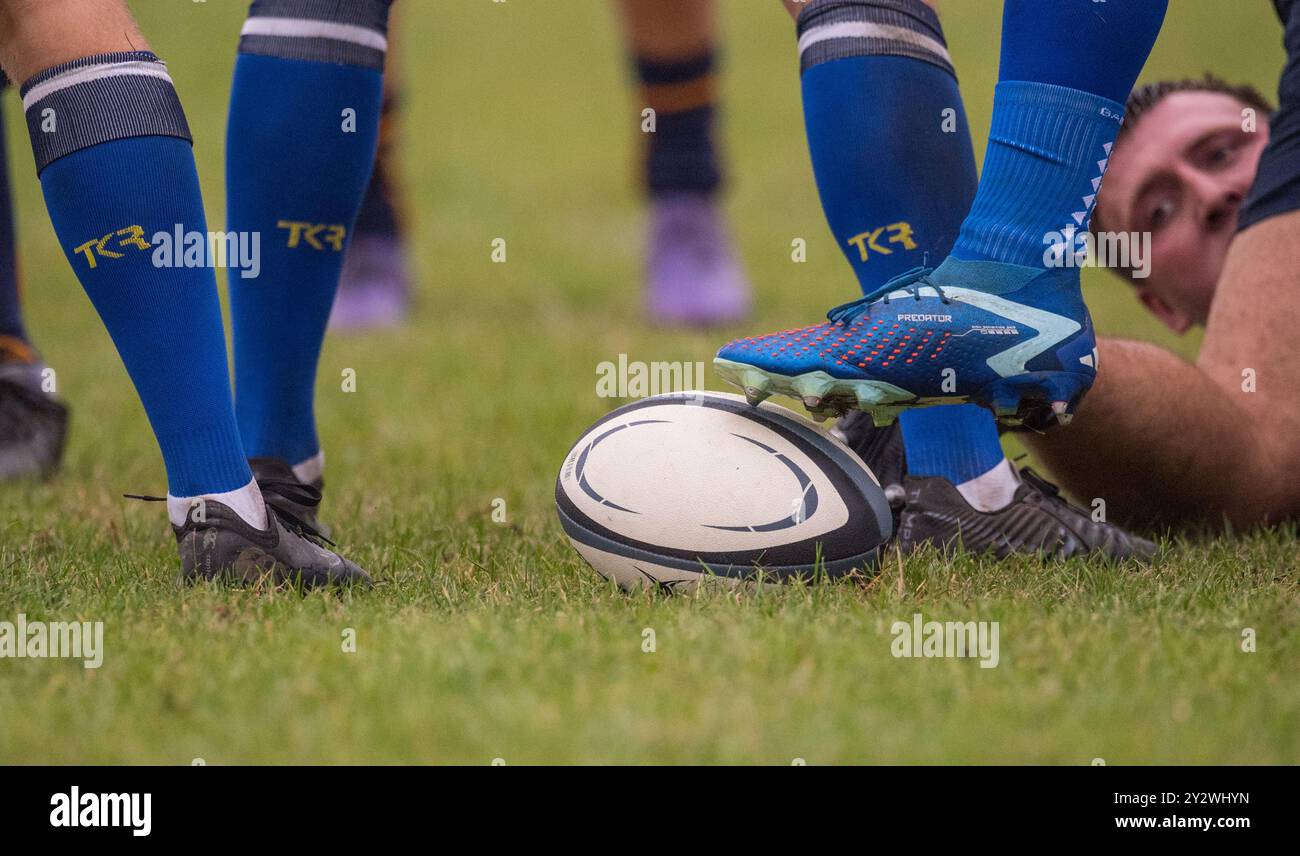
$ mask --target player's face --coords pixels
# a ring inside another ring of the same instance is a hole
[[[1236,229],[1238,210],[1254,179],[1259,157],[1268,137],[1267,115],[1255,116],[1255,131],[1245,131],[1244,105],[1233,97],[1218,93],[1188,92],[1169,95],[1142,117],[1113,152],[1098,203],[1100,221],[1108,232],[1151,232],[1150,276],[1136,281],[1142,302],[1177,333],[1205,322],[1227,251]]]

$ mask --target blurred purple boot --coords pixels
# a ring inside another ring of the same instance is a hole
[[[395,99],[386,94],[381,123],[381,139],[373,172],[348,246],[330,319],[330,329],[356,331],[394,327],[404,322],[407,313],[411,288],[411,276],[404,237],[394,201],[396,197],[392,176],[392,124],[395,120]]]
[[[397,235],[364,234],[357,233],[348,246],[338,290],[330,317],[330,329],[349,331],[395,327],[405,320],[409,299],[410,282],[404,245]]]
[[[661,324],[692,327],[713,327],[741,321],[750,310],[750,287],[734,251],[720,207],[711,195],[690,192],[656,194],[651,201],[649,244],[647,255],[647,310],[652,320]]]

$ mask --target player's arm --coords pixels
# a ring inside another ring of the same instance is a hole
[[[1239,526],[1300,516],[1300,339],[1295,332],[1300,313],[1300,96],[1300,3],[1280,4],[1289,56],[1279,87],[1279,109],[1272,118],[1270,139],[1261,157],[1254,185],[1238,218],[1241,229],[1228,251],[1197,362],[1193,366],[1154,346],[1112,341],[1100,342],[1099,381],[1081,407],[1073,426],[1052,436],[1030,439],[1030,444],[1072,492],[1083,498],[1102,497],[1117,520],[1216,523],[1226,518]]]
[[[1219,384],[1202,369],[1151,343],[1104,339],[1099,344],[1100,371],[1096,385],[1080,405],[1071,426],[1041,435],[1027,435],[1027,443],[1057,478],[1084,506],[1102,498],[1108,518],[1120,522],[1176,526],[1229,519],[1239,526],[1278,516],[1278,511],[1288,506],[1295,510],[1295,495],[1288,497],[1278,476],[1280,461],[1270,450],[1272,429],[1243,407],[1240,393]]]

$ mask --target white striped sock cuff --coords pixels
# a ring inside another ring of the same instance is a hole
[[[282,58],[351,65],[382,70],[387,47],[387,19],[392,0],[354,0],[346,4],[331,0],[255,0],[241,32],[239,52]]]
[[[934,11],[920,0],[812,0],[798,19],[798,46],[802,73],[814,65],[847,57],[877,55],[906,56],[931,63],[955,75],[938,17]]]
[[[20,89],[38,174],[54,160],[88,147],[113,140],[142,136],[172,136],[192,142],[186,118],[164,63],[151,52],[141,51],[94,55],[48,69],[29,79]]]

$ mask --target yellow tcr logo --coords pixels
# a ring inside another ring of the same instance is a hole
[[[305,241],[307,245],[316,250],[324,250],[327,243],[335,252],[341,252],[347,232],[346,226],[339,224],[315,224],[307,222],[280,220],[276,228],[289,230],[287,244],[288,248],[295,248]]]
[[[904,250],[913,250],[918,246],[914,240],[912,227],[906,222],[897,222],[858,234],[848,239],[847,243],[859,250],[861,261],[868,261],[870,252],[886,255],[892,254],[893,250],[879,242],[886,233],[885,244],[900,244]]]
[[[116,250],[134,248],[141,250],[151,250],[151,245],[144,237],[143,226],[132,225],[108,233],[100,238],[94,238],[75,248],[74,252],[84,254],[91,269],[97,268],[99,258],[115,259],[124,257],[125,253]],[[110,249],[110,241],[118,249]],[[120,240],[113,241],[114,237]]]

